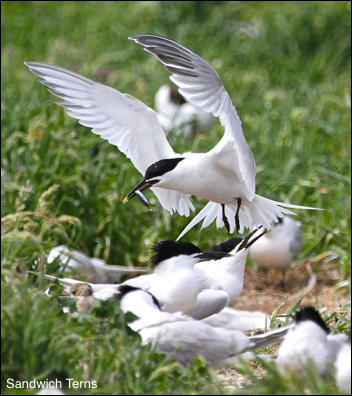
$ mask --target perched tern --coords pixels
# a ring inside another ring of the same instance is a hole
[[[92,258],[79,251],[69,248],[63,245],[59,245],[51,249],[48,255],[47,262],[49,265],[55,261],[59,261],[61,271],[66,273],[74,269],[86,276],[86,281],[94,283],[110,283],[119,280],[123,274],[124,275],[143,273],[149,272],[149,268],[139,267],[131,267],[116,265],[107,265],[104,260],[97,258]]]
[[[214,121],[214,117],[210,114],[204,111],[197,106],[187,102],[174,86],[163,84],[158,90],[155,95],[155,107],[157,111],[157,116],[161,125],[166,132],[172,131],[177,135],[183,135],[187,137],[191,137],[196,128],[206,132],[212,125]]]
[[[277,330],[256,336],[249,337],[239,330],[227,330],[220,327],[214,327],[202,321],[195,320],[179,313],[167,313],[160,311],[157,299],[151,294],[137,288],[127,287],[122,285],[120,290],[121,308],[123,312],[133,312],[139,319],[129,324],[130,328],[139,333],[143,344],[152,344],[156,351],[166,355],[184,365],[191,363],[197,356],[202,356],[214,366],[218,366],[228,359],[239,354],[280,341],[288,331],[289,327]]]
[[[48,87],[49,91],[63,100],[59,105],[67,109],[69,115],[78,119],[81,124],[93,128],[92,131],[116,146],[129,158],[140,173],[144,176],[141,182],[126,196],[124,203],[136,195],[145,205],[149,205],[142,193],[146,188],[151,188],[164,208],[172,213],[176,212],[187,217],[194,210],[191,195],[210,201],[193,219],[181,233],[178,240],[190,229],[204,219],[201,227],[208,227],[215,219],[218,228],[225,226],[230,233],[236,229],[240,232],[261,225],[268,229],[285,214],[293,214],[288,208],[308,209],[312,208],[274,201],[255,194],[255,182],[256,166],[253,154],[244,137],[240,120],[228,94],[215,70],[204,60],[186,48],[171,40],[156,35],[140,34],[129,38],[144,46],[145,50],[155,55],[173,74],[171,79],[179,88],[180,93],[191,103],[219,118],[225,130],[224,136],[215,147],[205,153],[191,153],[177,154],[170,145],[154,111],[134,97],[62,68],[44,63],[34,62],[25,62],[31,71],[41,78],[40,82]]]
[[[274,225],[272,229],[263,236],[257,243],[253,244],[249,250],[249,254],[252,259],[258,266],[266,268],[273,268],[282,270],[286,270],[294,265],[294,261],[297,257],[300,251],[302,244],[302,236],[301,223],[288,216],[284,216]]]

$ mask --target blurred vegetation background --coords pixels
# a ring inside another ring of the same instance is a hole
[[[187,373],[161,359],[147,359],[148,349],[130,353],[139,343],[122,324],[119,332],[112,324],[100,323],[94,315],[87,321],[68,319],[60,310],[57,301],[49,302],[42,294],[46,284],[24,276],[26,269],[45,269],[45,257],[51,247],[62,244],[104,259],[111,264],[148,264],[151,244],[162,239],[174,239],[191,219],[168,214],[149,193],[154,208],[148,212],[136,199],[123,206],[122,199],[139,180],[141,176],[123,154],[68,116],[55,103],[55,99],[24,66],[23,61],[41,61],[61,66],[135,96],[153,108],[155,93],[160,85],[167,83],[169,74],[155,58],[127,38],[131,35],[146,32],[167,36],[193,50],[216,68],[236,107],[242,121],[245,135],[257,161],[257,192],[269,198],[301,205],[321,207],[324,211],[297,211],[297,219],[303,223],[304,241],[302,257],[317,255],[328,249],[339,255],[341,279],[348,287],[350,275],[350,1],[289,2],[199,1],[77,2],[2,1],[1,5],[2,31],[1,54],[2,179],[1,184],[2,236],[2,281],[3,285],[2,334],[2,381],[9,376],[20,379],[45,376],[64,368],[68,374],[77,378],[96,378],[100,384],[99,392],[133,394],[179,392],[186,394],[191,390],[201,394],[209,391],[208,370],[201,361],[195,364]],[[176,151],[201,151],[210,149],[222,136],[222,126],[217,122],[210,132],[197,134],[193,140],[169,137]],[[183,238],[205,248],[229,238],[225,229],[217,230],[213,224],[206,229],[194,228]],[[137,366],[145,381],[138,380],[134,371]],[[205,203],[198,200],[196,204],[198,211]],[[134,362],[128,367],[123,359]]]

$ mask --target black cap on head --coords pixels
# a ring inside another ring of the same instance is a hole
[[[178,157],[180,158],[163,159],[156,162],[151,165],[146,169],[145,176],[145,180],[153,179],[166,173],[172,170],[176,167],[178,163],[184,159],[184,157]]]
[[[193,244],[188,242],[172,241],[167,240],[165,241],[160,241],[152,248],[155,253],[151,260],[152,264],[155,265],[159,264],[162,261],[180,255],[190,255],[203,252],[198,247]]]
[[[297,311],[295,315],[295,319],[296,323],[303,322],[303,321],[310,320],[314,322],[319,325],[322,329],[328,333],[330,332],[330,331],[328,327],[322,318],[317,310],[312,306],[306,306]]]

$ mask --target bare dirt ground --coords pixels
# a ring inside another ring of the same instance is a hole
[[[305,305],[324,306],[330,311],[338,310],[342,306],[351,298],[346,288],[336,288],[335,286],[341,279],[341,275],[338,269],[339,265],[334,256],[330,252],[326,252],[310,260],[300,262],[296,267],[287,270],[284,283],[282,272],[275,270],[266,271],[252,267],[247,267],[245,274],[244,288],[241,294],[232,305],[233,308],[254,311],[261,311],[271,315],[280,306],[279,313],[285,314],[289,308],[303,296],[301,304]],[[250,382],[247,377],[243,375],[231,368],[225,367],[217,370],[217,375],[226,390],[240,388],[250,384]],[[259,367],[255,370],[259,370],[257,374],[262,374]]]
[[[233,308],[251,310],[259,310],[271,315],[273,311],[283,304],[279,311],[281,313],[285,313],[289,307],[293,305],[297,300],[303,296],[302,305],[320,305],[332,310],[336,309],[346,303],[349,299],[349,294],[346,288],[336,288],[335,285],[341,280],[341,276],[338,263],[330,252],[326,252],[321,255],[308,261],[303,261],[293,268],[288,269],[285,275],[285,281],[282,283],[283,275],[280,271],[274,270],[265,271],[251,267],[246,268],[243,292],[241,294],[232,305]]]

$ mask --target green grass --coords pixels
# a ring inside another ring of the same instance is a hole
[[[154,209],[148,211],[137,201],[122,206],[122,199],[141,177],[124,155],[69,117],[54,103],[55,99],[23,65],[23,61],[42,61],[65,67],[129,93],[153,107],[153,95],[160,85],[168,82],[168,73],[158,62],[126,37],[143,32],[161,34],[177,40],[203,57],[215,66],[234,102],[242,119],[245,135],[257,161],[257,192],[272,199],[325,208],[323,212],[297,211],[297,217],[303,223],[304,239],[302,257],[311,257],[330,249],[338,254],[341,279],[350,281],[350,2],[17,2],[3,1],[2,6],[2,169],[6,172],[2,179],[2,281],[3,287],[2,324],[2,387],[5,378],[12,376],[17,379],[39,378],[64,370],[67,375],[79,379],[95,378],[99,384],[99,393],[146,394],[223,392],[211,379],[203,361],[195,362],[189,370],[184,370],[143,348],[138,353],[138,338],[128,331],[119,312],[111,311],[106,314],[95,312],[82,319],[68,317],[60,312],[60,304],[41,295],[46,285],[25,276],[26,270],[37,267],[45,270],[45,255],[52,246],[63,244],[116,264],[146,264],[153,242],[163,239],[174,239],[191,219],[167,214],[149,192]],[[176,151],[207,150],[219,140],[223,131],[219,124],[208,133],[197,135],[192,142],[172,139]],[[227,238],[226,231],[212,226],[200,232],[199,226],[190,231],[184,239],[206,248]],[[271,389],[264,383],[254,390],[264,394]],[[305,393],[319,393],[322,380]],[[105,320],[112,312],[115,316],[112,322]],[[205,203],[197,201],[198,210]]]

